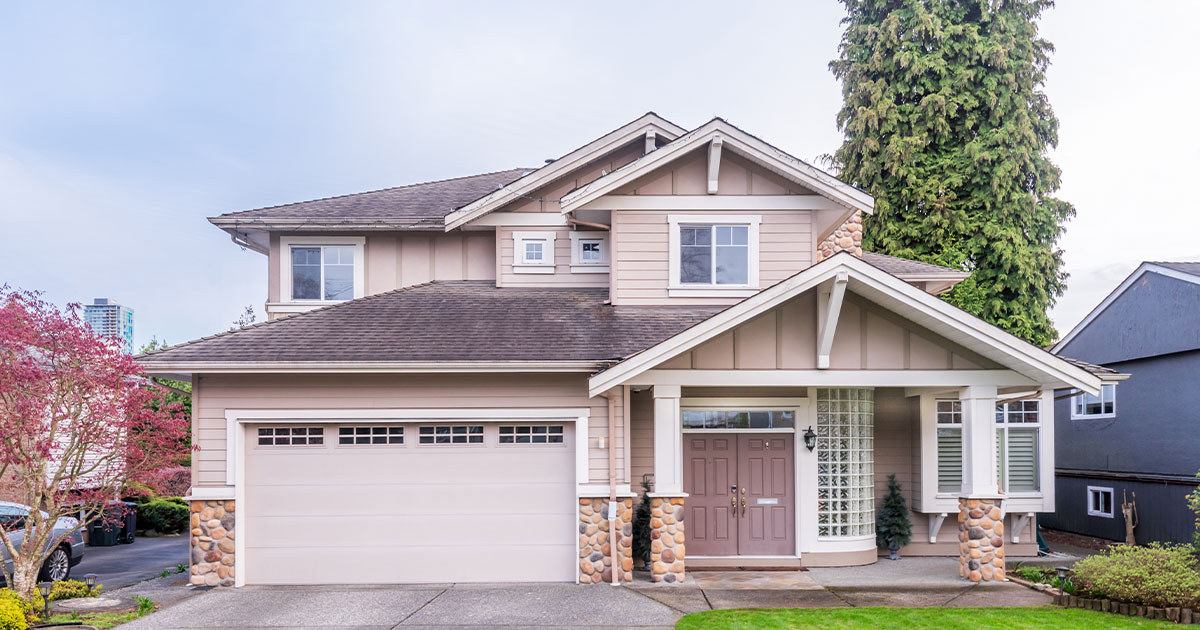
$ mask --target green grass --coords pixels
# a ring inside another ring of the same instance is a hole
[[[109,629],[147,615],[155,610],[155,604],[148,598],[137,596],[132,596],[139,604],[139,611],[124,613],[96,613],[86,614],[74,613],[53,615],[41,623],[59,623],[80,622],[86,625],[90,625],[100,629]]]
[[[1174,624],[1093,611],[1047,607],[1024,608],[862,608],[719,610],[686,615],[676,624],[676,630],[718,630],[751,629],[758,630],[820,628],[824,630],[871,628],[878,630],[921,630],[926,629],[949,630],[979,630],[983,629],[1010,630],[1029,630],[1051,628],[1058,630],[1122,630],[1130,628],[1156,628]]]

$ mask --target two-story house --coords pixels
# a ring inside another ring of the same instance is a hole
[[[140,357],[149,373],[192,381],[194,398],[193,583],[262,584],[631,580],[631,510],[642,479],[651,479],[653,579],[680,582],[687,567],[856,565],[876,562],[875,505],[888,473],[896,473],[912,501],[915,536],[903,554],[959,556],[963,578],[1002,579],[1005,555],[1034,554],[1033,513],[1054,510],[1054,425],[1047,416],[1056,388],[1098,393],[1111,371],[1066,362],[936,298],[967,275],[961,271],[861,252],[861,216],[873,212],[872,197],[718,118],[688,131],[651,112],[545,165],[222,215],[210,221],[268,259],[267,322]]]
[[[1043,524],[1056,529],[1114,540],[1126,540],[1127,526],[1134,525],[1135,542],[1190,542],[1195,531],[1195,516],[1187,507],[1186,496],[1197,487],[1200,468],[1200,401],[1189,394],[1200,377],[1200,262],[1144,262],[1052,349],[1062,356],[1093,362],[1130,375],[1129,381],[1104,385],[1100,394],[1061,395],[1054,412],[1058,501],[1055,513],[1044,515]],[[1133,505],[1127,520],[1121,506]]]

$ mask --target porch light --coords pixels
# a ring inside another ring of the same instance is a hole
[[[810,452],[814,450],[816,445],[816,435],[813,431],[811,425],[807,429],[803,436],[805,446]]]

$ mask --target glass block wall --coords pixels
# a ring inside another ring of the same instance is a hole
[[[874,536],[874,495],[873,428],[874,401],[873,390],[868,388],[819,388],[817,392],[817,436],[818,535],[822,537]]]

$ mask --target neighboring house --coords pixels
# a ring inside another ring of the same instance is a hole
[[[1004,555],[1034,555],[1033,514],[1054,510],[1054,425],[1042,417],[1058,388],[1097,392],[1112,372],[1062,360],[936,298],[966,276],[963,272],[861,251],[861,215],[874,209],[871,197],[718,118],[688,131],[650,113],[546,165],[221,215],[210,220],[238,243],[268,256],[267,322],[141,356],[149,374],[192,380],[194,408],[192,582],[214,584],[629,580],[632,504],[641,479],[653,478],[653,576],[662,582],[683,580],[686,567],[857,565],[876,561],[875,504],[895,472],[914,510],[914,537],[904,554],[960,556],[962,575],[979,581],[1001,576]]]
[[[1132,376],[1125,383],[1105,385],[1099,395],[1087,394],[1060,399],[1055,405],[1057,510],[1043,517],[1043,524],[1057,529],[1114,540],[1125,540],[1126,526],[1121,504],[1136,499],[1135,539],[1140,543],[1155,541],[1190,542],[1196,516],[1187,508],[1185,496],[1199,485],[1196,475],[1200,467],[1200,400],[1192,390],[1200,379],[1200,262],[1144,262],[1052,349],[1056,354],[1102,365]]]
[[[101,336],[114,339],[127,354],[133,354],[133,346],[134,310],[126,306],[120,304],[109,298],[95,298],[92,304],[84,305],[84,321],[88,324]]]

